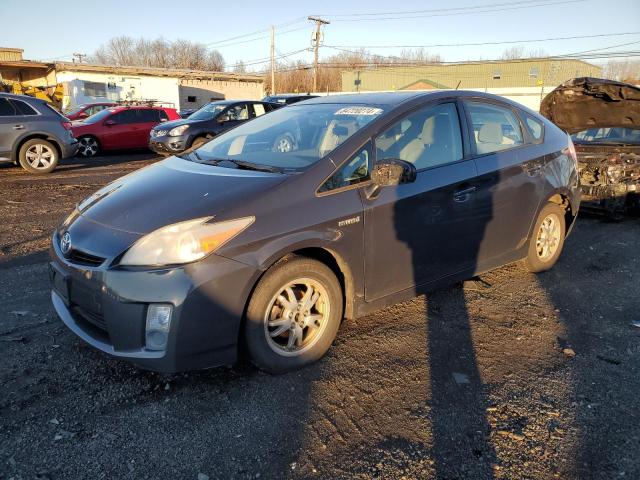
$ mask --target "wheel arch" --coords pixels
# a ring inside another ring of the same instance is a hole
[[[556,192],[551,195],[541,207],[542,209],[546,203],[553,203],[563,208],[565,212],[565,225],[566,229],[565,236],[568,235],[573,225],[573,223],[577,215],[577,211],[574,208],[571,202],[569,195],[562,192]]]
[[[57,139],[45,133],[29,133],[17,141],[12,152],[12,156],[11,160],[17,164],[19,161],[19,154],[20,150],[25,143],[30,140],[38,138],[39,139],[45,140],[53,144],[56,149],[58,156],[58,158],[62,158],[62,149]]]

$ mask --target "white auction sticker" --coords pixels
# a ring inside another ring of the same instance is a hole
[[[335,112],[335,115],[366,115],[371,116],[376,115],[380,115],[384,111],[382,109],[373,107],[357,106],[348,107],[342,108]]]

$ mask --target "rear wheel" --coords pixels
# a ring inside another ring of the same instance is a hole
[[[96,156],[100,150],[100,146],[98,141],[96,137],[90,136],[83,136],[78,139],[79,146],[78,153],[82,156],[87,158]]]
[[[300,368],[316,361],[324,355],[331,345],[338,330],[342,316],[343,299],[339,282],[331,270],[323,264],[314,260],[295,256],[284,259],[271,268],[259,282],[250,300],[245,321],[245,340],[251,360],[260,368],[271,373],[282,373]]]
[[[565,210],[560,206],[553,203],[547,203],[540,213],[536,222],[533,235],[529,241],[529,248],[527,257],[525,259],[525,264],[530,271],[535,273],[544,271],[550,269],[557,261],[561,253],[564,243],[566,233],[565,216]]]
[[[19,162],[22,167],[30,173],[39,174],[44,174],[49,173],[55,169],[58,163],[59,157],[58,151],[54,145],[50,142],[42,139],[37,138],[29,140],[22,145],[19,152]]]

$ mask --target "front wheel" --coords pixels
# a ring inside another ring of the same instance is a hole
[[[22,167],[30,173],[39,174],[44,174],[49,173],[55,169],[58,163],[59,157],[58,151],[52,143],[42,139],[36,138],[27,141],[21,147],[19,151],[19,162]]]
[[[100,147],[97,138],[90,136],[79,137],[78,141],[79,145],[78,152],[81,156],[88,158],[96,156],[100,152]]]
[[[292,256],[282,260],[272,267],[259,282],[250,300],[245,321],[245,341],[251,360],[260,368],[271,373],[282,373],[300,368],[316,361],[324,355],[331,345],[336,335],[342,318],[343,300],[340,285],[335,275],[327,266],[317,261],[302,257]]]
[[[561,206],[553,203],[547,203],[540,213],[534,227],[533,234],[529,242],[529,247],[527,256],[525,259],[525,264],[529,271],[535,273],[549,270],[557,261],[561,253],[566,235],[565,212]]]

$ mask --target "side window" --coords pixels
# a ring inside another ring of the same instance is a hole
[[[544,128],[543,124],[539,121],[528,115],[525,115],[525,122],[530,134],[534,140],[534,143],[541,143],[543,138]]]
[[[468,102],[467,105],[473,126],[474,138],[476,146],[476,150],[478,154],[485,154],[499,151],[511,148],[515,146],[523,144],[523,139],[520,124],[514,112],[509,108],[481,102]]]
[[[227,113],[229,120],[247,120],[249,117],[248,110],[248,106],[245,104],[240,104],[229,108]]]
[[[115,121],[116,124],[129,124],[137,122],[137,116],[135,110],[131,109],[127,109],[119,112],[115,114],[110,117],[111,120]]]
[[[264,105],[259,103],[254,103],[253,106],[255,117],[258,117],[266,113]]]
[[[370,147],[367,146],[342,165],[339,170],[334,173],[317,191],[321,193],[357,184],[369,180],[370,176],[370,161],[371,163]]]
[[[18,115],[22,115],[29,116],[36,115],[38,114],[31,106],[24,102],[16,100],[10,100],[10,102],[14,107]]]
[[[463,158],[462,143],[458,113],[454,103],[445,103],[424,108],[407,116],[394,124],[376,138],[376,156],[378,160],[386,158],[395,158],[407,161],[414,164],[417,170],[438,166],[457,161]]]
[[[14,116],[16,115],[16,111],[14,107],[8,100],[4,98],[0,98],[0,116]]]
[[[159,123],[160,119],[159,115],[158,110],[152,109],[137,109],[138,117],[138,122],[143,123]]]

